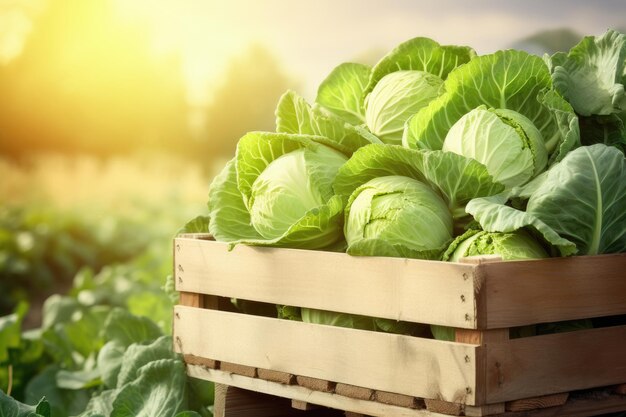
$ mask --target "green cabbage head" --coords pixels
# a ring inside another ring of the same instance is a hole
[[[538,259],[545,258],[549,256],[541,244],[527,233],[523,230],[507,233],[490,232],[474,230],[470,230],[456,239],[450,246],[443,256],[443,260],[457,262],[464,257],[484,255],[498,255],[504,260]]]
[[[321,146],[314,150],[302,148],[283,155],[271,162],[253,183],[251,195],[248,204],[252,225],[265,239],[273,239],[281,236],[310,210],[325,204],[333,195],[332,182],[339,168],[347,159],[344,155],[328,147]],[[332,230],[327,231],[332,234]]]
[[[546,168],[548,160],[548,153],[540,132],[529,119],[516,111],[505,109],[491,109],[481,106],[464,115],[452,126],[445,139],[442,150],[452,152],[476,160],[486,166],[487,170],[494,180],[509,188],[522,185],[540,173]]]
[[[457,262],[464,257],[484,255],[498,255],[504,260],[539,259],[550,257],[542,245],[523,230],[519,230],[509,233],[489,232],[478,230],[470,230],[454,240],[441,258],[446,261]],[[455,341],[455,330],[451,327],[431,325],[431,332],[436,340]],[[517,336],[534,334],[534,326],[528,326],[517,330]]]
[[[383,77],[376,85],[366,99],[365,122],[370,131],[385,143],[396,144],[401,144],[405,122],[417,112],[440,94],[443,80],[437,76],[424,71],[405,70],[393,72]]]
[[[232,246],[239,244],[315,249],[323,248],[343,240],[343,214],[344,201],[342,197],[334,194],[332,186],[339,168],[349,159],[344,154],[319,142],[327,140],[322,137],[295,134],[252,132],[239,139],[236,155],[214,179],[209,190],[209,231],[218,241],[227,242]]]
[[[348,201],[344,231],[348,247],[348,253],[355,255],[384,256],[391,256],[435,259],[452,239],[453,223],[451,214],[443,199],[428,186],[421,182],[411,178],[402,176],[385,176],[372,179],[359,187],[353,192]]]

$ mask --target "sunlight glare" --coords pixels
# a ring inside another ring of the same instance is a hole
[[[217,87],[230,59],[239,53],[247,44],[247,33],[243,32],[240,27],[235,31],[231,16],[236,16],[236,11],[226,3],[222,2],[195,0],[117,0],[116,4],[123,18],[147,25],[150,30],[154,52],[160,54],[173,52],[180,53],[181,57],[189,104],[193,106],[201,106],[210,101],[209,93]]]

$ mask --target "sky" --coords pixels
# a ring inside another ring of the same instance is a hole
[[[280,63],[297,83],[305,97],[313,100],[317,86],[332,69],[341,62],[358,60],[365,57],[379,56],[401,42],[417,36],[430,37],[443,44],[470,45],[483,54],[510,47],[518,40],[542,30],[568,27],[582,34],[599,34],[611,27],[626,28],[626,0],[527,0],[523,1],[501,0],[317,0],[313,1],[285,0],[232,0],[219,2],[211,0],[116,0],[122,17],[150,27],[156,53],[176,51],[182,54],[189,101],[201,104],[211,99],[207,92],[217,87],[228,62],[245,51],[251,43],[264,45],[273,52]],[[44,7],[46,0],[0,0],[0,59],[18,55],[22,40],[28,35],[32,17]]]

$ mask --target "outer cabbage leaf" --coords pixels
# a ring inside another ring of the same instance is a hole
[[[544,139],[548,152],[551,153],[550,164],[557,162],[563,159],[567,153],[581,145],[581,133],[579,127],[579,120],[570,104],[566,101],[554,90],[545,90],[539,93],[538,98],[539,102],[550,112],[553,121],[554,129],[551,136],[545,136],[546,130],[544,132]]]
[[[626,161],[623,154],[617,149],[600,144],[582,147],[568,154],[560,164],[554,166],[547,174],[545,180],[528,200],[527,212],[541,219],[560,235],[575,243],[579,254],[593,255],[597,254],[626,252]]]
[[[494,181],[485,166],[474,160],[450,152],[414,150],[392,145],[369,145],[356,152],[347,163],[340,168],[334,183],[334,188],[336,193],[346,198],[359,186],[374,178],[392,175],[399,175],[409,177],[428,184],[434,189],[441,193],[450,211],[456,220],[465,216],[465,205],[474,198],[497,194],[504,190],[504,186]]]
[[[235,162],[231,161],[220,175],[214,180],[209,193],[209,209],[211,218],[210,231],[218,240],[233,244],[242,243],[254,245],[296,247],[313,249],[325,247],[334,243],[341,239],[341,233],[343,206],[341,198],[333,195],[332,185],[339,164],[343,164],[347,158],[338,152],[319,143],[321,137],[280,133],[250,132],[239,141]],[[319,191],[324,204],[309,209],[290,225],[284,225],[283,232],[275,234],[271,237],[264,237],[254,226],[249,212],[258,198],[255,194],[255,182],[269,166],[280,158],[296,152],[308,152],[310,156],[306,158],[307,185]],[[327,153],[332,153],[334,163],[322,156]]]
[[[568,100],[579,115],[609,115],[626,109],[626,98],[623,81],[626,53],[626,36],[610,29],[602,37],[586,36],[579,44],[572,48],[567,56],[561,53],[552,58],[552,76],[555,88]]]
[[[396,71],[409,70],[425,71],[444,79],[455,68],[469,61],[477,55],[472,48],[463,46],[443,46],[428,38],[421,37],[417,37],[402,43],[395,48],[380,60],[374,67],[368,84],[365,90],[366,94],[373,90],[375,85],[386,75]]]
[[[176,359],[161,359],[149,363],[139,369],[137,379],[121,388],[115,398],[112,411],[110,417],[138,417],[171,416],[186,408],[185,397],[186,376],[184,363]]]
[[[513,191],[511,195],[503,195],[472,200],[467,207],[468,212],[472,214],[485,230],[491,231],[508,232],[525,227],[534,228],[551,244],[557,247],[563,256],[574,254],[589,255],[605,253],[626,252],[626,161],[623,154],[617,149],[600,144],[578,148],[571,152],[559,163],[555,165],[543,175],[527,186],[533,191],[529,193],[523,189]],[[505,205],[508,198],[522,195],[529,196],[525,212]]]
[[[397,71],[383,77],[376,85],[366,99],[366,107],[365,118],[367,126],[371,132],[381,139],[384,143],[395,144],[401,144],[405,122],[413,115],[441,94],[443,79],[424,71]]]
[[[382,143],[379,139],[362,126],[353,126],[337,116],[324,112],[318,107],[312,107],[301,97],[292,91],[287,91],[280,99],[276,111],[276,132],[317,136],[313,140],[334,147],[348,156],[362,146],[372,143]]]
[[[356,63],[343,63],[334,69],[320,85],[317,92],[316,103],[337,116],[354,125],[359,125],[365,123],[364,92],[368,84],[372,69],[370,66]]]
[[[466,207],[466,211],[474,217],[480,224],[485,231],[510,233],[525,227],[536,230],[547,242],[557,248],[562,256],[568,256],[577,253],[576,245],[572,242],[562,237],[552,228],[534,215],[514,208],[506,205],[510,195],[506,193],[488,197],[484,197],[475,199],[469,202]]]
[[[369,317],[344,313],[340,313],[322,310],[307,308],[301,308],[301,318],[303,322],[350,328],[369,330],[375,330],[376,327],[373,318]]]
[[[240,240],[261,239],[262,237],[253,227],[250,220],[250,215],[244,203],[243,197],[237,186],[236,158],[232,158],[225,166],[220,173],[214,179],[209,189],[209,196],[208,205],[210,216],[209,231],[217,241],[231,242]]]
[[[544,96],[541,92],[551,87],[551,78],[546,64],[539,58],[522,51],[506,50],[478,57],[452,72],[444,83],[445,93],[430,103],[407,122],[402,142],[407,147],[437,150],[442,148],[443,141],[452,125],[469,111],[482,105],[493,108],[506,109],[517,111],[531,120],[541,133],[550,154],[560,151],[560,144],[567,139],[562,133],[569,131],[569,122],[564,128],[559,124],[568,121],[553,113],[551,107],[543,104]],[[553,107],[559,96],[550,96],[550,101]],[[566,108],[566,104],[561,104],[558,109]]]

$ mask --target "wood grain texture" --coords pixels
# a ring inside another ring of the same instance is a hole
[[[487,374],[490,370],[488,369],[487,360],[486,346],[490,345],[506,343],[509,339],[509,329],[478,330],[460,329],[455,329],[455,342],[468,343],[481,346],[480,352],[477,356],[475,365],[476,369],[476,393],[475,391],[476,404],[480,404],[481,408],[477,406],[472,409],[467,409],[466,414],[469,413],[475,416],[484,416],[504,412],[504,403],[498,403],[487,405]],[[470,360],[466,357],[466,361]]]
[[[478,327],[493,328],[514,327],[538,323],[626,314],[626,271],[626,253],[620,254],[503,262],[487,263],[479,265],[476,274],[484,279],[481,291],[483,297],[478,297],[480,319]]]
[[[371,401],[374,397],[374,390],[364,387],[360,387],[348,384],[338,383],[336,386],[335,391],[338,395],[342,395],[347,397]]]
[[[315,391],[326,392],[335,392],[336,382],[329,381],[324,379],[309,377],[301,375],[297,375],[296,378],[296,383],[301,386],[308,388]]]
[[[204,308],[204,294],[185,292],[180,292],[179,299],[179,304],[182,305],[191,307]]]
[[[511,401],[506,403],[506,411],[525,411],[538,409],[559,406],[564,405],[567,401],[569,397],[569,393],[557,393],[559,394],[554,394]]]
[[[626,338],[626,326],[611,327],[576,331],[564,333],[516,339],[511,340],[506,343],[485,346],[487,358],[487,403],[495,403],[589,388],[613,385],[622,382],[626,373],[626,355],[624,355],[624,342]]]
[[[463,412],[464,408],[462,404],[458,403],[454,403],[435,399],[424,399],[427,410],[434,413],[440,413],[445,415],[454,416],[460,416]]]
[[[234,373],[240,375],[247,376],[253,378],[257,377],[257,370],[255,367],[247,366],[236,363],[220,361],[220,369],[226,372]]]
[[[175,243],[175,280],[177,290],[272,303],[305,307],[407,321],[413,321],[464,328],[476,328],[474,289],[474,265],[385,257],[357,257],[339,253],[293,249],[252,247],[240,245],[229,251],[226,243],[184,238],[176,238]]]
[[[425,408],[424,400],[416,398],[416,397],[393,393],[382,391],[375,391],[375,400],[382,403],[394,405],[402,407],[413,408]]]
[[[499,415],[505,411],[505,403],[497,403],[495,404],[491,404],[479,406],[464,406],[464,412],[465,416],[470,417],[479,417]]]
[[[282,320],[218,311],[176,306],[175,313],[174,338],[179,341],[182,352],[199,356],[213,358],[222,362],[233,362],[248,366],[269,369],[385,391],[426,398],[439,398],[447,401],[474,404],[476,351],[479,347],[469,345],[413,337]],[[209,329],[220,337],[207,337],[203,329]]]
[[[213,381],[218,383],[290,399],[294,399],[350,412],[363,414],[367,416],[382,417],[450,417],[439,413],[432,413],[422,409],[412,409],[379,403],[372,401],[366,401],[345,397],[332,393],[314,391],[302,386],[290,386],[255,378],[250,378],[217,370],[207,369],[198,366],[188,365],[188,374],[193,377]]]
[[[290,385],[296,383],[296,379],[295,375],[289,373],[272,370],[265,369],[261,368],[257,368],[257,373],[258,377],[266,380]]]
[[[506,412],[497,417],[560,417],[564,416],[571,417],[581,417],[598,416],[610,413],[614,413],[626,411],[626,397],[617,395],[598,398],[583,398],[569,399],[564,405],[534,410],[515,412]]]
[[[194,365],[198,365],[213,369],[219,369],[220,365],[219,361],[211,359],[200,357],[194,355],[186,354],[184,357],[184,361],[189,364]]]

